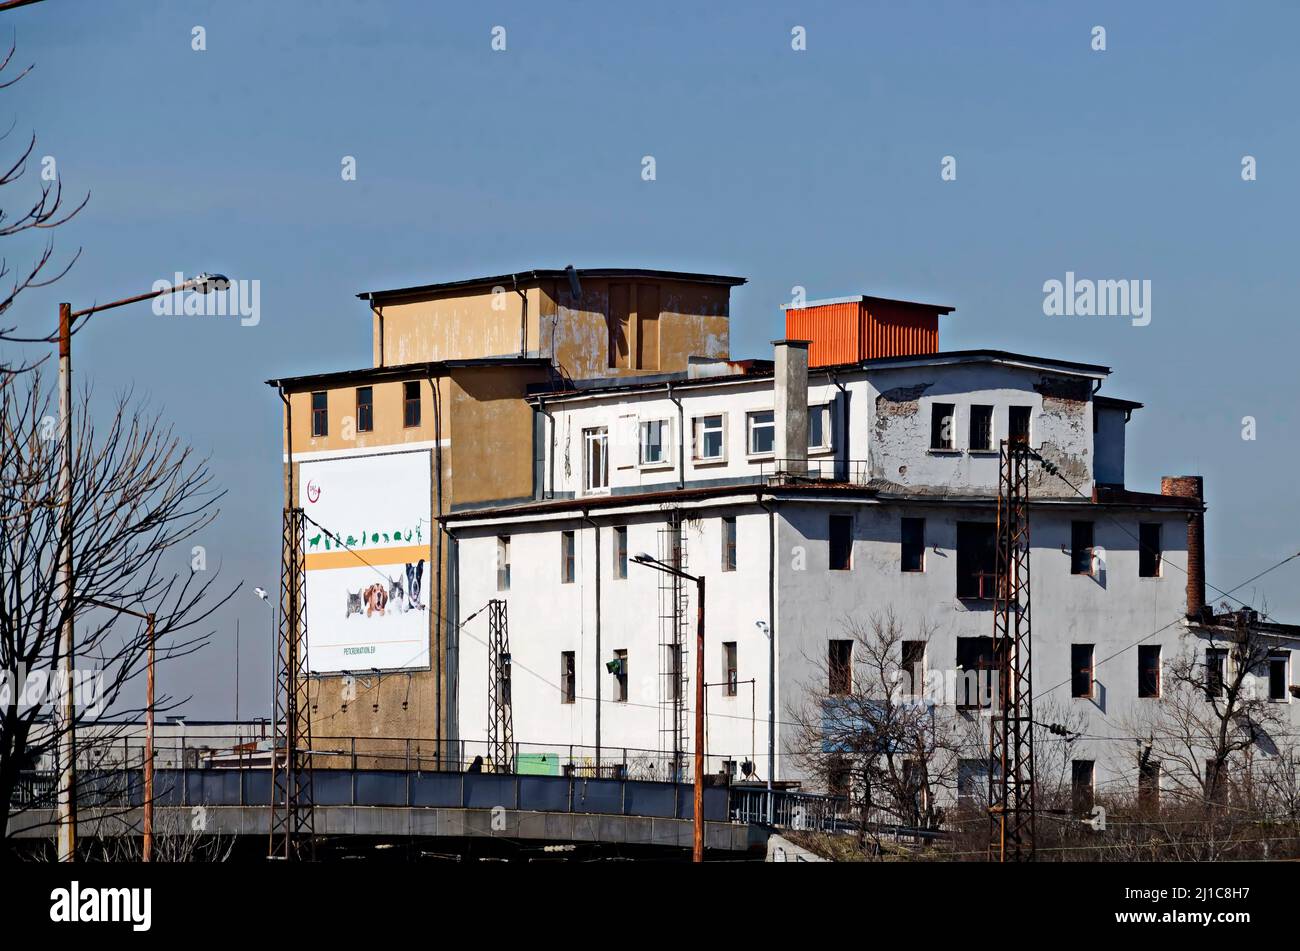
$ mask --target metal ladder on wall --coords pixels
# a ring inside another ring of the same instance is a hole
[[[686,771],[687,744],[688,648],[689,640],[687,634],[688,592],[681,578],[659,571],[659,645],[660,751],[668,774],[663,779],[680,781]],[[675,510],[669,513],[668,525],[658,531],[658,560],[681,570],[687,570],[687,552],[681,514]]]

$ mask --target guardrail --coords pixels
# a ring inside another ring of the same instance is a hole
[[[865,486],[870,479],[868,460],[846,460],[829,457],[823,458],[813,457],[804,459],[794,459],[786,458],[766,460],[760,463],[760,480],[769,485],[777,485],[814,482],[824,482]]]

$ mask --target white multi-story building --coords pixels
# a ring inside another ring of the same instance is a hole
[[[454,512],[443,520],[452,540],[452,621],[461,627],[448,652],[456,736],[479,742],[489,731],[487,623],[465,620],[494,598],[506,601],[509,630],[510,701],[515,742],[649,750],[693,749],[696,590],[637,560],[640,552],[706,579],[706,744],[711,772],[722,759],[752,763],[756,777],[810,781],[794,755],[796,712],[863,676],[851,631],[891,614],[904,633],[907,666],[923,665],[928,697],[978,726],[979,710],[965,710],[969,672],[991,666],[993,542],[1001,440],[1024,435],[1043,460],[1030,469],[1033,673],[1037,715],[1069,727],[1075,783],[1133,782],[1138,769],[1132,730],[1162,697],[1162,669],[1211,618],[1205,606],[1202,491],[1197,477],[1165,478],[1159,493],[1129,490],[1124,479],[1125,423],[1141,404],[1100,394],[1109,368],[995,351],[933,352],[811,367],[805,341],[777,341],[774,362],[695,361],[688,373],[625,381],[597,381],[535,396],[535,501]],[[1295,629],[1275,625],[1278,647],[1265,680],[1273,700],[1290,706]]]

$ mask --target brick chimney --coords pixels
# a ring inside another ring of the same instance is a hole
[[[1205,558],[1203,501],[1203,478],[1199,476],[1164,476],[1161,481],[1161,495],[1194,499],[1203,504],[1189,517],[1187,532],[1187,617],[1200,620],[1207,614],[1204,562]]]
[[[784,339],[773,341],[775,353],[774,380],[774,453],[779,471],[806,474],[808,451],[808,355],[809,341]]]

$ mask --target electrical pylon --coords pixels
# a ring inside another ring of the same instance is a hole
[[[1025,439],[1002,440],[997,510],[993,648],[998,670],[998,691],[991,723],[989,775],[990,859],[1002,862],[1032,860],[1034,853],[1034,764],[1031,667],[1030,552],[1028,481],[1030,459],[1040,459]]]
[[[513,735],[511,705],[511,662],[507,624],[506,601],[499,599],[489,601],[489,680],[488,687],[489,709],[489,755],[493,771],[499,773],[512,772]]]

